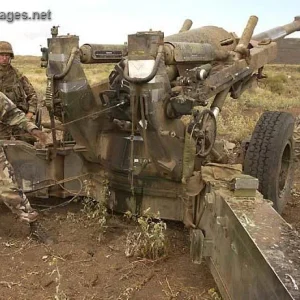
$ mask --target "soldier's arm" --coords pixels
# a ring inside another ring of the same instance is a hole
[[[36,92],[26,76],[22,75],[22,76],[20,79],[20,81],[23,87],[24,91],[26,95],[26,101],[27,101],[29,105],[29,109],[28,111],[34,114],[36,113],[37,109],[38,100]]]
[[[0,91],[0,121],[4,123],[5,124],[12,126],[18,126],[18,127],[27,131],[31,133],[33,129],[37,129],[37,127],[31,122],[29,122],[24,113],[16,107],[16,105],[7,97],[2,93]]]

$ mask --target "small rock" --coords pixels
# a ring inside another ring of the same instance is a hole
[[[235,144],[227,141],[225,141],[225,145],[224,145],[226,150],[230,151],[234,149],[236,146]]]

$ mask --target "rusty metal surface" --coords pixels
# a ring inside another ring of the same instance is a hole
[[[247,48],[250,41],[252,37],[253,33],[258,21],[258,18],[255,16],[251,16],[249,19],[247,24],[239,41],[238,47],[240,45],[242,45]]]
[[[183,24],[179,32],[184,32],[190,30],[190,27],[191,29],[193,23],[192,20],[188,19],[186,19]]]
[[[252,40],[260,41],[266,39],[271,39],[272,41],[276,41],[283,38],[288,35],[296,31],[300,31],[300,17],[298,16],[299,17],[295,17],[294,21],[288,24],[281,26],[276,27],[269,30],[253,36]]]
[[[173,42],[172,44],[174,47],[174,58],[175,62],[179,63],[184,62],[209,62],[217,58],[214,50],[211,44],[207,43],[187,43]]]
[[[237,46],[236,41],[233,37],[233,35],[222,28],[214,26],[206,26],[199,28],[195,29],[191,29],[188,31],[180,33],[165,37],[166,42],[178,42],[201,43],[208,43],[212,45],[214,49],[219,50],[232,51]],[[222,46],[220,42],[226,40],[232,40],[232,43],[229,45]]]
[[[116,172],[124,171],[125,157],[131,156],[131,126],[134,122],[134,135],[143,137],[140,146],[134,141],[134,154],[137,161],[149,161],[147,165],[137,163],[135,167],[143,170],[139,176],[149,175],[172,179],[178,182],[182,179],[183,166],[182,162],[185,131],[186,126],[179,118],[182,112],[191,114],[191,108],[196,105],[206,105],[209,98],[217,96],[219,92],[230,91],[234,85],[235,98],[240,94],[235,90],[241,91],[248,87],[247,83],[249,78],[256,70],[275,57],[276,53],[276,44],[256,46],[251,50],[248,58],[232,61],[230,55],[237,45],[235,36],[223,29],[213,26],[208,26],[203,28],[189,30],[163,39],[163,32],[141,32],[129,36],[128,48],[130,53],[130,68],[144,59],[154,59],[159,45],[164,42],[175,43],[175,57],[179,60],[169,72],[162,58],[153,82],[140,85],[130,84],[122,79],[125,61],[117,66],[107,81],[92,88],[88,85],[77,55],[68,74],[64,78],[54,80],[53,85],[54,95],[49,102],[53,102],[54,114],[63,123],[68,124],[64,127],[70,132],[77,144],[85,146],[88,151],[83,155],[88,162],[100,164],[106,169],[111,169]],[[48,74],[62,73],[73,48],[78,48],[78,36],[59,36],[48,39],[49,53]],[[166,116],[166,110],[172,106],[166,107],[171,90],[171,85],[178,75],[183,78],[175,84],[182,89],[181,100],[176,101],[176,93],[172,103],[177,103],[177,111]],[[206,71],[201,69],[202,65],[198,63],[199,70],[186,74],[186,69],[197,68],[196,56],[212,66]],[[227,53],[223,57],[224,61],[214,62],[214,53]],[[206,79],[194,78],[191,74],[199,74],[207,71]],[[187,46],[204,41],[205,48]],[[141,125],[142,121],[142,111],[148,127],[145,131]],[[170,132],[170,135],[162,135],[161,132]],[[138,99],[132,102],[129,97]],[[125,172],[131,172],[129,166]],[[116,144],[121,151],[115,149]],[[99,91],[103,96],[99,98]],[[173,119],[168,118],[174,115]]]
[[[269,203],[258,194],[256,198],[236,198],[225,188],[216,189],[212,194],[206,194],[206,207],[200,222],[199,226],[205,234],[205,241],[213,244],[210,252],[205,252],[206,258],[224,299],[247,299],[251,300],[270,299],[299,299],[299,291],[294,282],[299,283],[300,271],[299,252],[293,241],[289,241],[290,233],[289,225],[276,213]]]
[[[128,50],[127,49],[127,45],[121,45],[99,44],[85,44],[80,47],[80,60],[81,62],[86,64],[97,63],[115,63],[119,62],[122,58],[122,57],[127,55]]]
[[[299,299],[300,295],[299,286],[300,288],[300,270],[299,233],[283,220],[271,206],[267,201],[263,201],[259,204],[252,200],[242,201],[230,199],[228,202],[230,206],[239,219],[242,224],[256,244],[276,274],[289,292],[295,299]]]

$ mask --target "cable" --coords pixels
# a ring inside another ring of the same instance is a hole
[[[53,206],[43,209],[39,210],[42,212],[51,210],[55,208],[62,207],[67,205],[74,201],[80,194],[82,192],[83,186],[82,181],[77,178],[79,180],[80,184],[80,188],[79,190],[71,199],[57,205]]]
[[[85,116],[71,121],[63,124],[63,122],[61,125],[65,126],[76,122],[90,117],[93,116],[103,113],[104,113],[104,112],[117,107],[122,105],[125,104],[125,101],[123,101],[119,103],[114,106],[112,106],[108,108],[104,109],[100,111],[95,112]]]
[[[39,182],[39,184],[43,182],[48,181],[50,180],[56,182],[53,184],[49,184],[35,189],[28,192],[29,193],[35,192],[43,189],[46,188],[52,187],[56,185],[61,185],[62,183],[69,182],[75,180],[79,180],[81,182],[80,178],[84,177],[90,174],[88,173],[78,176],[70,177],[69,178],[58,181],[54,179],[49,179]],[[70,191],[64,187],[63,187],[68,193],[72,194],[74,193]]]

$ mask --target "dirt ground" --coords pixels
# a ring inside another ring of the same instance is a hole
[[[105,233],[101,235],[98,223],[91,222],[81,210],[83,206],[79,203],[74,203],[62,208],[57,208],[43,214],[42,224],[57,241],[51,246],[42,245],[28,238],[29,228],[24,224],[18,222],[5,206],[0,205],[0,299],[6,300],[45,299],[103,299],[108,300],[141,299],[187,299],[191,300],[212,299],[207,290],[217,287],[205,263],[201,265],[196,265],[191,262],[189,254],[189,241],[188,232],[181,224],[169,222],[167,232],[169,244],[168,249],[168,254],[165,258],[154,261],[135,258],[127,258],[124,253],[127,233],[136,225],[127,221],[121,216],[110,216]],[[300,172],[297,171],[293,196],[286,208],[283,217],[298,229],[300,228]],[[58,200],[33,200],[34,205],[56,205]]]
[[[299,161],[296,165],[295,175],[294,182],[294,187],[292,191],[292,196],[285,209],[282,215],[285,220],[289,223],[293,225],[293,227],[299,231],[300,231],[300,163]]]
[[[6,207],[1,206],[0,243],[0,299],[23,299],[110,299],[114,300],[135,299],[210,299],[206,291],[216,286],[205,264],[196,266],[190,261],[188,231],[184,229],[182,225],[177,223],[168,223],[169,252],[167,257],[156,261],[134,258],[127,258],[124,253],[127,233],[134,225],[123,220],[121,216],[114,216],[110,218],[106,231],[99,241],[100,232],[98,224],[92,223],[80,212],[81,206],[75,203],[64,208],[56,209],[43,216],[42,224],[57,239],[57,243],[49,247],[37,243],[27,237],[29,230],[27,226],[16,221]],[[56,203],[46,202],[51,205]]]

